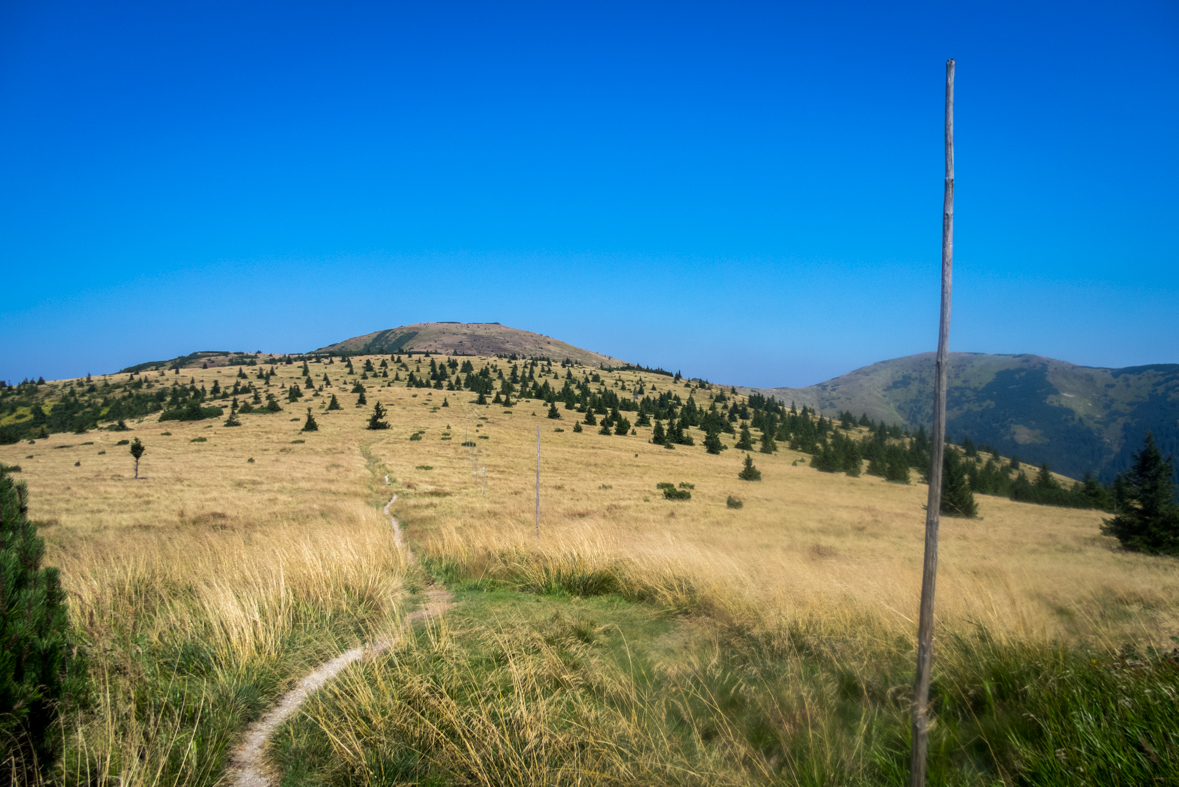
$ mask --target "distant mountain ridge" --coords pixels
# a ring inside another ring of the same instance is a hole
[[[513,328],[496,323],[433,322],[401,326],[347,339],[312,351],[319,353],[341,353],[383,354],[409,350],[479,355],[515,354],[522,356],[544,356],[558,361],[568,359],[588,366],[621,365],[625,362],[607,355],[586,350],[541,334]]]
[[[1084,367],[1036,355],[1000,355],[953,352],[948,365],[947,432],[956,443],[967,435],[976,443],[992,444],[1005,456],[1016,454],[1024,461],[1049,464],[1056,471],[1078,478],[1091,469],[1107,481],[1130,464],[1132,454],[1140,448],[1145,431],[1150,428],[1164,453],[1179,452],[1179,364],[1162,364],[1116,369]],[[934,353],[925,353],[875,363],[828,381],[803,388],[746,389],[816,408],[828,414],[844,410],[912,428],[931,425]]]

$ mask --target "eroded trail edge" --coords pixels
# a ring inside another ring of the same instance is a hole
[[[264,751],[272,733],[303,704],[308,697],[353,662],[380,654],[397,643],[399,637],[395,635],[365,646],[351,649],[322,665],[300,680],[297,685],[281,697],[274,707],[260,719],[249,726],[241,742],[230,757],[226,780],[237,787],[270,787],[278,782],[276,775],[265,767]],[[406,616],[407,622],[439,616],[452,606],[450,592],[444,588],[434,588],[427,591],[426,605]],[[395,544],[400,548],[404,544],[399,521],[388,511],[398,497],[394,495],[384,508],[384,513],[390,518]],[[407,562],[414,563],[415,554],[407,549]]]

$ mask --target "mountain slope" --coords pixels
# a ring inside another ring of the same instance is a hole
[[[1107,480],[1130,464],[1132,453],[1140,448],[1145,430],[1151,429],[1164,452],[1179,452],[1179,363],[1116,369],[1091,368],[1034,355],[994,355],[974,353],[950,353],[946,432],[956,441],[968,436],[977,443],[993,444],[1004,455],[1016,454],[1025,461],[1049,463],[1056,471],[1078,478],[1091,469]],[[802,388],[761,389],[762,393],[832,413],[845,410],[913,428],[932,423],[933,352],[875,363],[821,384]]]
[[[620,359],[582,349],[550,337],[493,323],[436,322],[415,324],[380,331],[344,340],[318,349],[313,352],[339,352],[381,354],[411,350],[479,355],[514,354],[524,356],[545,356],[558,361],[568,359],[590,366],[625,364]]]

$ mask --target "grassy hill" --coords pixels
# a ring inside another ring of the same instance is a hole
[[[362,357],[273,362],[244,368],[205,365],[46,383],[20,392],[58,408],[125,402],[127,432],[102,419],[84,434],[57,433],[0,447],[0,460],[29,484],[29,513],[47,540],[47,563],[61,567],[73,618],[100,691],[64,721],[67,755],[56,783],[213,786],[223,778],[226,754],[243,729],[311,667],[365,641],[402,632],[398,647],[350,669],[279,730],[270,755],[290,785],[363,783],[662,784],[893,784],[905,771],[914,631],[920,583],[924,486],[818,471],[787,445],[752,455],[764,479],[744,482],[734,433],[719,435],[727,450],[711,455],[696,424],[672,450],[652,442],[655,426],[638,425],[638,407],[692,406],[700,413],[755,409],[757,398],[647,372],[472,356],[391,359],[385,354]],[[980,495],[981,519],[942,522],[932,779],[952,784],[1073,783],[1077,768],[1108,784],[1167,782],[1179,774],[1172,635],[1179,634],[1179,568],[1174,560],[1120,552],[1100,531],[1101,512],[1045,507]],[[230,428],[224,416],[165,421],[138,406],[250,402],[255,392],[282,408],[255,407]],[[409,631],[403,620],[429,583],[447,583],[459,604],[443,623]],[[419,559],[410,565],[380,512],[395,494],[393,509]],[[604,434],[599,426],[614,402],[632,426]],[[136,438],[148,447],[136,482],[126,440]],[[534,522],[538,432],[541,444],[540,539]],[[377,401],[387,409],[388,430],[364,429]],[[512,407],[494,404],[511,383]],[[301,432],[309,408],[320,428]]]
[[[946,430],[957,442],[965,436],[1035,464],[1046,462],[1055,470],[1075,478],[1094,470],[1106,481],[1129,466],[1133,452],[1140,448],[1144,432],[1150,428],[1163,451],[1179,453],[1179,365],[1158,365],[1112,369],[1083,367],[1035,355],[998,355],[956,352],[950,354]],[[762,393],[817,408],[826,414],[844,410],[912,428],[931,423],[933,352],[875,363],[821,384],[800,388],[763,389]]]
[[[544,357],[557,361],[568,359],[587,366],[620,365],[624,362],[606,355],[582,349],[547,336],[494,323],[435,322],[414,324],[380,331],[348,339],[317,349],[317,353],[353,353],[376,354],[411,350],[466,355],[514,355],[525,358]]]

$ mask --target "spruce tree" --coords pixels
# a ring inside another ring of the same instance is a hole
[[[560,419],[561,415],[554,400],[550,405],[547,415],[548,419]]]
[[[328,411],[339,410],[343,410],[337,399],[336,395],[332,394],[330,401],[326,409]]]
[[[359,394],[356,405],[357,407],[364,406],[367,404],[366,394],[363,391]]]
[[[588,426],[596,426],[597,422],[592,408],[587,407],[583,422]],[[656,429],[660,434],[664,433],[662,427],[657,421]]]
[[[842,461],[842,468],[846,475],[853,477],[860,477],[862,470],[862,456],[857,445],[849,439],[845,443]]]
[[[978,509],[963,466],[956,450],[946,450],[943,455],[943,485],[940,509],[942,515],[954,517],[972,518],[977,516]]]
[[[759,451],[765,454],[771,454],[777,451],[777,446],[771,431],[767,430],[762,432]]]
[[[745,451],[749,451],[753,450],[752,439],[752,435],[748,426],[749,425],[742,423],[739,439],[735,445],[736,449]]]
[[[1115,481],[1114,490],[1117,517],[1104,521],[1102,532],[1116,537],[1126,549],[1152,554],[1179,555],[1179,506],[1176,501],[1175,471],[1173,457],[1164,458],[1154,440],[1152,433],[1148,431],[1143,449],[1135,454],[1132,467]]]
[[[726,448],[720,438],[718,432],[711,431],[706,434],[704,443],[707,453],[718,455]]]
[[[135,461],[135,479],[138,479],[138,473],[140,460],[147,450],[138,438],[135,438],[131,444],[129,450]]]
[[[572,431],[578,433],[583,431],[580,420],[574,424]]]
[[[744,468],[738,475],[740,479],[748,481],[760,481],[762,477],[761,471],[756,468],[753,464],[751,454],[745,453]]]
[[[381,430],[389,428],[389,424],[383,420],[386,412],[379,400],[374,406],[373,412],[365,429],[372,430]]]
[[[887,453],[885,477],[888,482],[910,484],[910,465],[905,451],[899,447],[890,446]]]
[[[1053,490],[1061,488],[1059,483],[1051,474],[1047,463],[1043,463],[1033,483],[1034,486],[1043,489],[1049,489]]]
[[[225,427],[236,427],[241,426],[240,420],[237,416],[238,408],[237,398],[233,398],[229,416],[224,424]]]
[[[27,513],[27,490],[23,483],[15,483],[0,464],[0,743],[0,784],[42,784],[61,752],[63,726],[59,719],[67,713],[72,699],[80,696],[85,686],[85,664],[69,627],[65,592],[62,588],[58,569],[41,566],[45,547]]]
[[[660,420],[655,420],[651,442],[655,444],[662,445],[667,444],[667,436],[663,425]],[[587,425],[593,425],[593,415],[591,410],[587,410],[586,417],[586,421]]]
[[[305,423],[300,432],[311,432],[318,431],[318,425],[313,416],[312,410],[309,406],[307,412],[307,418]]]

